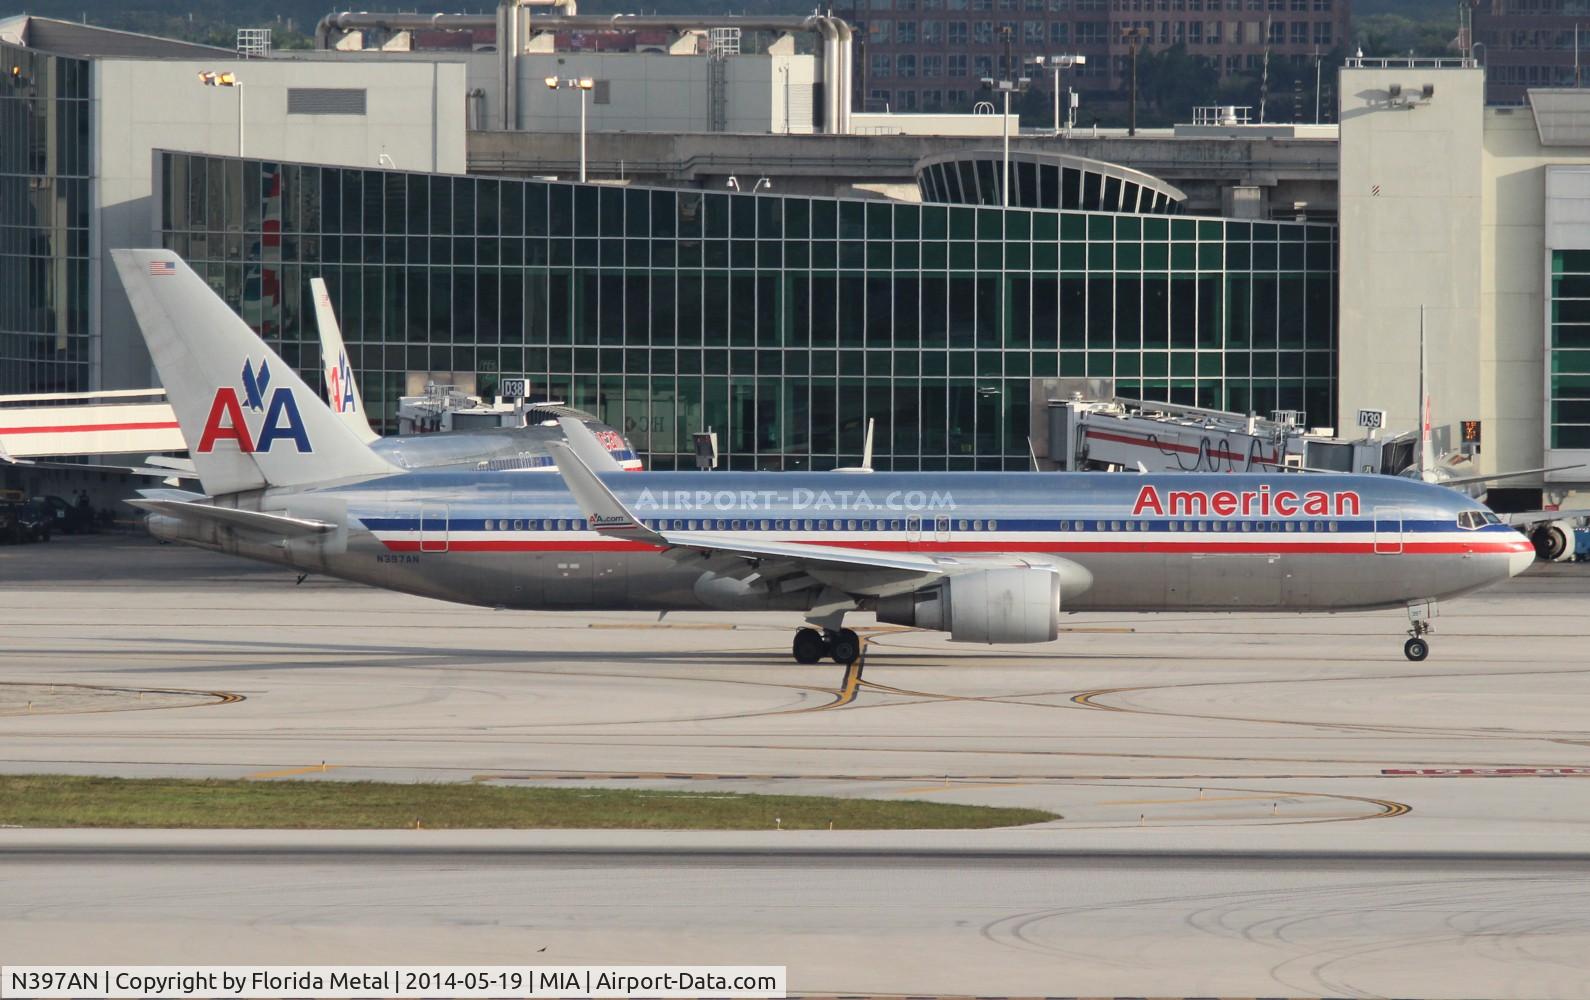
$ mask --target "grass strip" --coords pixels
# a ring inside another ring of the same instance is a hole
[[[0,824],[34,828],[365,829],[611,829],[692,830],[832,829],[839,830],[927,829],[979,829],[1039,823],[1060,818],[1046,811],[923,801],[588,788],[502,787],[478,784],[392,783],[310,780],[128,779],[57,775],[0,775]]]

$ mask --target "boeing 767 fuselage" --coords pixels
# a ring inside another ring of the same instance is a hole
[[[171,253],[122,250],[115,258],[186,436],[207,495],[152,491],[140,501],[160,537],[394,590],[463,603],[524,609],[783,610],[801,613],[812,626],[795,633],[795,659],[853,661],[860,646],[842,621],[850,611],[873,611],[881,621],[942,631],[959,641],[1029,643],[1056,639],[1061,613],[1076,611],[1338,611],[1410,607],[1409,658],[1426,656],[1427,606],[1516,575],[1533,561],[1531,544],[1457,490],[1392,477],[1331,475],[1149,475],[1084,473],[596,473],[580,455],[600,446],[570,426],[568,444],[551,444],[560,476],[494,471],[403,471],[375,455]]]

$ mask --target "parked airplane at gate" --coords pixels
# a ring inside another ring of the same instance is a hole
[[[400,469],[368,447],[171,252],[141,249],[113,255],[209,495],[150,490],[138,501],[158,537],[396,590],[460,603],[528,609],[789,610],[810,623],[793,637],[795,660],[855,662],[860,642],[842,623],[851,611],[873,611],[880,621],[946,632],[957,642],[1031,643],[1055,640],[1062,611],[1339,611],[1407,606],[1411,614],[1406,656],[1423,660],[1432,604],[1517,575],[1533,561],[1531,545],[1458,491],[1392,477],[1343,475],[1161,475],[1038,473],[596,473],[582,456],[578,424],[568,444],[552,443],[559,477]]]
[[[552,472],[556,470],[546,444],[564,440],[563,419],[575,420],[587,427],[601,447],[590,455],[595,467],[603,471],[639,471],[643,466],[629,442],[619,432],[589,414],[571,407],[549,406],[540,408],[557,415],[557,419],[523,426],[444,431],[422,434],[379,436],[372,430],[324,281],[318,277],[310,280],[321,341],[324,384],[329,407],[364,444],[396,465],[409,469],[431,468],[481,469]]]

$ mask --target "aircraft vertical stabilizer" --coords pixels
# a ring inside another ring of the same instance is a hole
[[[393,473],[398,469],[371,451],[179,256],[166,250],[112,250],[112,255],[206,492],[215,495],[273,486],[302,485]]]
[[[321,277],[310,279],[322,349],[322,367],[327,401],[333,412],[367,445],[380,439],[371,428],[358,386],[350,365],[340,329],[325,282]]]

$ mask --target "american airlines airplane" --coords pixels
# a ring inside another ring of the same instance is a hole
[[[597,473],[588,454],[597,443],[571,422],[568,443],[551,443],[559,476],[528,476],[492,471],[410,471],[373,452],[172,252],[141,250],[112,253],[193,455],[205,494],[153,489],[137,501],[158,537],[441,600],[518,609],[791,611],[809,623],[793,635],[796,661],[855,663],[861,643],[843,621],[852,612],[871,611],[883,622],[946,632],[955,642],[1036,643],[1055,640],[1063,611],[1340,611],[1400,607],[1409,609],[1408,658],[1424,659],[1434,604],[1514,576],[1532,563],[1532,546],[1469,496],[1438,486],[1384,476],[1043,473]]]
[[[317,277],[310,280],[321,341],[324,385],[329,406],[364,444],[402,468],[455,468],[554,472],[555,466],[546,444],[566,439],[562,421],[569,418],[585,426],[601,445],[601,453],[591,455],[599,471],[639,471],[643,466],[629,442],[618,432],[586,412],[556,404],[539,408],[556,415],[556,419],[514,427],[496,427],[381,437],[371,427],[324,280]]]

